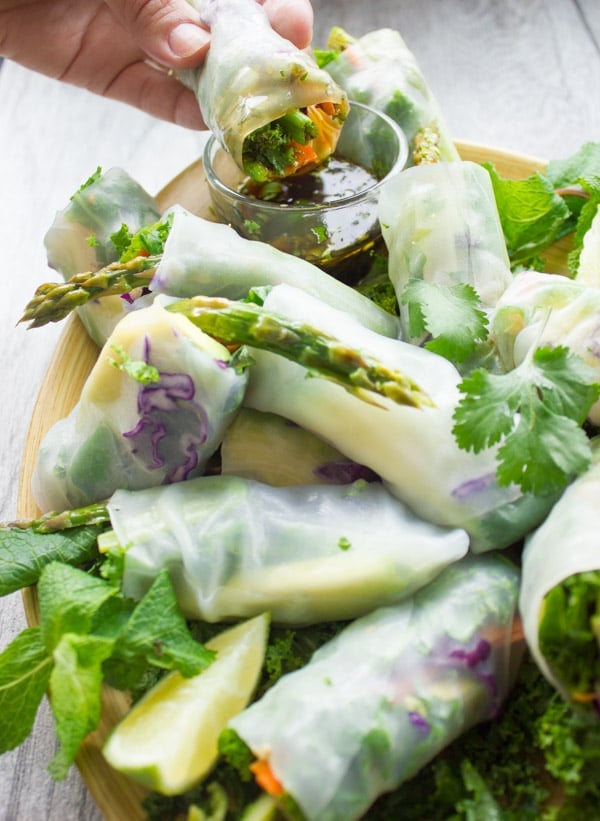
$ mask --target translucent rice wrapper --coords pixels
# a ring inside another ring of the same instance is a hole
[[[600,551],[598,545],[598,534],[600,530],[600,451],[596,443],[592,467],[570,485],[556,504],[545,521],[526,541],[522,559],[522,583],[519,600],[526,640],[532,654],[540,669],[548,681],[556,688],[566,701],[573,703],[573,696],[551,668],[539,646],[539,626],[544,607],[544,598],[554,588],[571,576],[589,571],[600,570]]]
[[[210,28],[211,42],[205,61],[199,68],[179,73],[184,83],[195,91],[204,120],[219,142],[232,156],[238,167],[243,168],[243,147],[246,137],[257,129],[274,121],[295,109],[329,102],[339,106],[344,115],[348,108],[347,96],[327,72],[319,68],[311,55],[277,34],[271,26],[264,10],[255,0],[208,0],[201,2],[195,1],[191,4],[200,9],[201,20]],[[335,148],[337,138],[330,145],[331,153]]]
[[[161,569],[168,566],[182,611],[189,617],[214,622],[232,618],[243,618],[269,610],[274,623],[303,624],[356,617],[383,603],[400,600],[434,578],[446,565],[465,556],[469,540],[464,530],[439,528],[417,518],[379,483],[356,482],[348,486],[315,486],[275,487],[238,477],[217,475],[141,492],[117,491],[107,505],[115,534],[100,542],[101,548],[124,553],[123,590],[128,597],[141,598]]]
[[[506,370],[517,367],[534,348],[549,345],[554,346],[563,345],[582,358],[585,363],[595,370],[600,381],[600,288],[560,275],[526,271],[515,275],[513,282],[499,300],[493,315],[491,329]],[[593,424],[600,425],[600,400],[591,407],[589,418]]]
[[[453,434],[453,413],[459,398],[460,374],[449,361],[429,351],[399,340],[392,340],[371,332],[347,315],[328,306],[291,286],[281,285],[271,289],[264,303],[267,309],[307,323],[353,347],[375,355],[390,367],[399,369],[416,382],[434,402],[434,407],[413,408],[379,396],[374,403],[366,402],[325,379],[306,379],[306,370],[282,357],[252,348],[253,365],[244,404],[257,410],[272,412],[291,420],[323,439],[355,462],[368,467],[380,476],[392,494],[407,504],[420,516],[439,525],[464,528],[470,533],[472,549],[478,552],[511,544],[541,522],[555,499],[523,494],[517,486],[500,487],[496,479],[496,450],[492,448],[476,454],[459,449]]]
[[[585,234],[583,239],[576,276],[577,281],[596,287],[600,287],[600,206],[599,206],[588,230]]]
[[[326,66],[327,70],[346,92],[351,100],[364,103],[384,112],[398,123],[405,133],[409,142],[413,142],[416,135],[422,128],[431,128],[438,136],[442,161],[454,161],[460,159],[437,101],[427,83],[414,55],[409,49],[398,31],[387,27],[367,33],[349,45]]]
[[[183,298],[199,295],[244,299],[251,288],[262,286],[272,286],[286,282],[355,317],[359,322],[385,336],[397,337],[400,332],[399,320],[347,285],[333,278],[317,267],[296,256],[287,254],[265,243],[242,238],[230,226],[207,221],[178,206],[168,211],[172,214],[172,224],[164,249],[163,256],[150,285],[152,292]]]
[[[170,313],[157,302],[150,307],[131,313],[120,322],[102,350],[84,385],[79,401],[70,414],[52,427],[42,442],[32,480],[34,500],[43,511],[67,509],[106,499],[118,488],[138,489],[179,481],[202,474],[207,462],[219,445],[225,430],[240,406],[248,377],[229,365],[230,355],[227,349],[202,332],[183,316]],[[122,355],[157,368],[159,380],[143,384],[110,362],[121,361]]]
[[[389,274],[400,303],[404,288],[409,280],[415,278],[446,286],[464,283],[472,286],[478,294],[483,308],[492,309],[513,280],[507,251],[489,173],[476,163],[465,162],[439,163],[416,166],[391,179],[383,188],[379,203],[379,216],[383,235],[389,254]],[[408,320],[406,307],[401,306],[404,335],[408,339]]]
[[[97,177],[94,181],[78,190],[64,209],[58,212],[44,239],[49,266],[58,271],[65,280],[78,273],[97,270],[118,259],[118,253],[110,237],[126,223],[132,233],[158,220],[161,215],[155,199],[123,170],[119,168],[112,168]],[[96,299],[77,309],[79,315],[89,335],[99,346],[103,345],[127,310],[127,303],[118,295]]]
[[[230,724],[259,759],[266,759],[275,778],[294,799],[308,821],[349,821],[360,818],[378,796],[408,780],[455,738],[477,723],[494,718],[511,686],[522,648],[512,644],[512,628],[517,604],[519,577],[516,568],[498,557],[469,558],[451,566],[411,598],[393,607],[381,608],[353,623],[317,651],[306,666],[281,678],[266,694],[235,717]]]

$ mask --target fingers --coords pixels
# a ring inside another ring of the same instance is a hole
[[[208,48],[209,32],[199,24],[199,15],[186,0],[106,0],[107,4],[129,32],[132,37],[147,54],[159,63],[174,68],[190,67],[201,63]]]
[[[184,68],[199,65],[203,60],[209,45],[210,34],[199,22],[199,15],[186,0],[105,0],[108,5],[130,33],[132,37],[147,54],[159,63],[174,68]],[[310,44],[312,38],[313,12],[310,0],[262,0],[272,26],[277,32],[300,48],[304,48]]]
[[[129,64],[102,92],[104,96],[123,102],[138,108],[153,116],[187,128],[198,130],[205,128],[195,95],[172,76],[142,62]]]
[[[313,10],[310,0],[264,0],[263,4],[272,26],[279,34],[292,42],[299,48],[305,48],[311,43],[313,30]]]

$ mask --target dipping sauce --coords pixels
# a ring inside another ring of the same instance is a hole
[[[332,156],[322,165],[308,172],[297,174],[282,180],[259,183],[247,178],[238,189],[241,194],[265,201],[287,205],[313,205],[330,203],[366,190],[378,182],[377,178],[368,170],[341,157]]]
[[[264,241],[285,252],[304,258],[333,276],[350,284],[358,283],[370,265],[372,249],[380,238],[380,228],[377,217],[377,197],[368,195],[379,179],[369,170],[336,154],[315,169],[280,180],[259,183],[246,177],[238,187],[238,193],[247,198],[245,207],[238,206],[237,231],[248,238]]]
[[[204,168],[209,189],[213,214],[218,220],[232,225],[239,234],[251,240],[258,240],[312,263],[331,275],[351,285],[359,282],[371,267],[374,250],[384,247],[378,217],[378,197],[384,180],[404,168],[408,155],[408,141],[398,126],[383,114],[359,103],[351,103],[350,110],[342,128],[334,155],[319,166],[282,180],[259,183],[250,180],[213,136],[208,140],[204,154]]]

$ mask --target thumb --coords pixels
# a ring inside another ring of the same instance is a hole
[[[107,5],[130,33],[133,39],[147,55],[161,64],[174,68],[181,68],[198,65],[202,60],[208,48],[210,36],[208,31],[201,26],[198,15],[186,0],[106,0]]]

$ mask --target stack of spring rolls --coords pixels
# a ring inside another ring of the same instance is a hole
[[[182,610],[188,618],[217,622],[269,611],[276,625],[308,625],[330,620],[351,621],[301,669],[287,676],[229,723],[257,758],[257,780],[273,797],[289,796],[310,821],[347,821],[360,818],[378,796],[402,784],[469,727],[498,715],[513,683],[524,645],[518,637],[519,604],[528,643],[543,672],[569,701],[594,711],[598,703],[598,617],[588,618],[600,600],[600,568],[595,538],[597,463],[560,497],[527,493],[496,481],[497,448],[471,453],[459,449],[451,431],[461,375],[452,363],[421,347],[422,339],[411,337],[407,313],[394,317],[314,266],[175,207],[169,210],[170,232],[149,286],[110,309],[114,321],[87,327],[103,348],[73,413],[50,431],[40,450],[34,481],[35,496],[43,511],[107,500],[112,528],[100,537],[101,550],[122,560],[122,589],[139,599],[162,568],[169,568]],[[321,162],[334,148],[350,96],[393,114],[400,111],[416,157],[423,138],[435,134],[435,162],[415,165],[391,181],[381,197],[380,218],[389,255],[389,276],[399,298],[408,279],[473,286],[494,326],[499,369],[514,367],[538,335],[536,327],[560,278],[533,286],[512,276],[489,176],[481,167],[460,160],[416,62],[397,33],[386,30],[346,41],[324,70],[273,34],[259,5],[241,0],[210,0],[200,10],[213,35],[207,65],[183,77],[195,89],[206,121],[240,166],[264,179],[295,172],[308,152],[292,152],[290,164],[276,169],[252,153],[258,142],[249,138],[296,110],[308,115],[320,135],[309,137],[311,162]],[[330,381],[310,378],[304,365],[250,345],[244,367],[228,348],[202,333],[183,314],[169,312],[169,302],[200,294],[240,299],[255,287],[265,288],[264,311],[307,323],[349,350],[358,348],[418,382],[433,402],[419,409],[379,397],[373,402]],[[344,460],[346,479],[315,462],[303,473],[311,479],[291,488],[269,481],[269,471],[234,475],[205,475],[217,450],[226,450],[231,424],[247,409],[298,427],[311,440]],[[68,277],[85,233],[93,229],[102,237],[83,267],[98,268],[115,258],[109,235],[124,221],[134,228],[159,216],[148,196],[121,172],[113,171],[89,183],[85,210],[72,203],[60,214],[46,239],[51,264]],[[566,300],[597,304],[588,284],[565,283]],[[496,552],[526,537],[522,571]],[[551,341],[561,333],[550,321],[543,328]],[[113,186],[127,191],[128,213]]]

